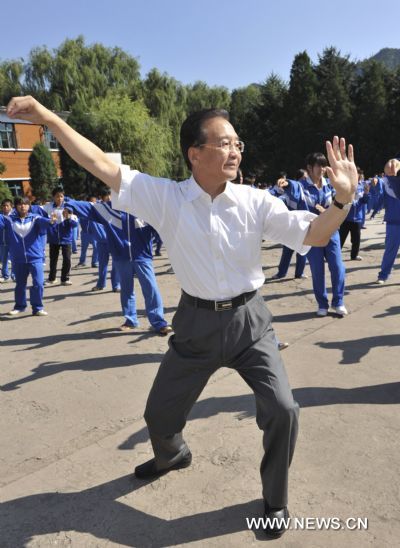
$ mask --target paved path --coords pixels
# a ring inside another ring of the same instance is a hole
[[[258,469],[262,451],[252,395],[237,374],[224,368],[214,375],[192,411],[185,432],[194,456],[193,466],[145,484],[132,478],[133,467],[152,455],[142,415],[146,397],[168,341],[150,332],[146,318],[142,317],[142,327],[127,335],[116,330],[121,323],[118,298],[110,289],[97,295],[89,292],[95,281],[94,269],[73,271],[71,288],[57,286],[46,289],[45,300],[49,316],[41,319],[27,315],[13,319],[1,316],[0,420],[1,442],[0,465],[0,547],[156,547],[184,545],[230,547],[253,546],[265,539],[261,532],[247,529],[246,518],[257,517],[262,510]],[[378,217],[362,233],[362,262],[348,261],[349,249],[344,251],[348,275],[346,305],[351,313],[347,318],[317,318],[310,279],[267,282],[261,290],[275,317],[274,324],[280,339],[291,343],[283,355],[295,396],[301,407],[300,433],[290,478],[290,512],[295,518],[310,518],[309,527],[319,528],[314,518],[368,518],[368,530],[291,530],[274,544],[278,546],[307,548],[396,546],[400,533],[400,423],[399,419],[400,263],[386,286],[374,286],[382,253],[385,226]],[[172,318],[180,292],[175,276],[166,272],[169,266],[166,256],[154,259],[168,319]],[[266,245],[262,255],[268,279],[276,272],[280,249]],[[0,286],[1,314],[13,307],[12,286]],[[143,317],[143,303],[139,290],[138,305]]]

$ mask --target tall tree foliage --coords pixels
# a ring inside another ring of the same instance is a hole
[[[57,181],[57,174],[56,167],[50,152],[44,144],[39,142],[34,145],[32,152],[29,157],[29,169],[31,180],[32,193],[38,201],[46,201],[50,198],[51,192]]]

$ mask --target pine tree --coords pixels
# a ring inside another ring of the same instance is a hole
[[[29,169],[31,180],[32,193],[38,201],[46,201],[50,198],[52,189],[55,185],[57,180],[57,170],[50,152],[46,146],[42,143],[36,143],[33,148],[32,152],[29,157]]]

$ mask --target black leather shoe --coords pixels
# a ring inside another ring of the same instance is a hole
[[[176,463],[170,467],[167,468],[157,469],[156,464],[154,458],[140,465],[135,468],[135,476],[140,479],[153,479],[161,476],[173,470],[189,467],[192,461],[192,455],[190,451],[189,453]]]
[[[265,518],[269,518],[269,522],[265,529],[265,534],[269,537],[274,538],[278,538],[282,536],[286,531],[286,524],[289,528],[289,522],[287,521],[289,518],[289,513],[287,507],[281,508],[282,509],[270,508],[265,502]]]

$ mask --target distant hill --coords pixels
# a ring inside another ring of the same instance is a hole
[[[383,48],[376,54],[370,57],[369,60],[375,60],[385,65],[388,69],[393,70],[397,69],[400,65],[400,49],[396,48]]]

